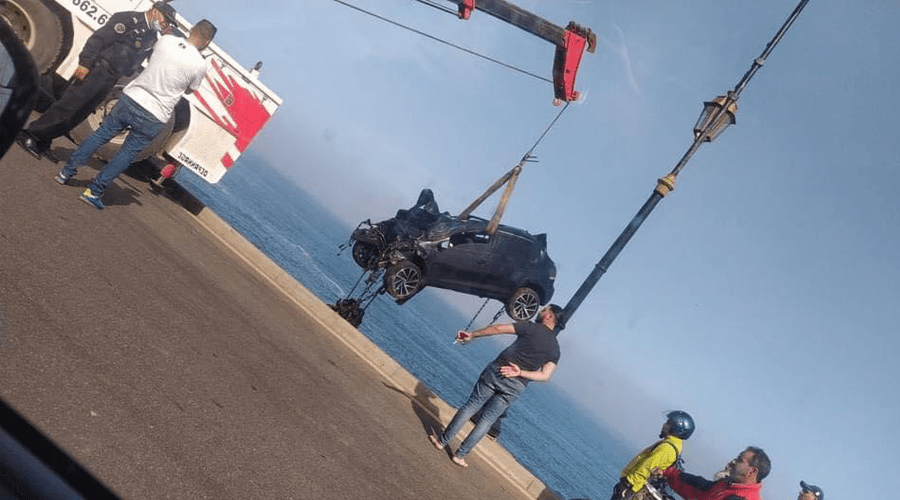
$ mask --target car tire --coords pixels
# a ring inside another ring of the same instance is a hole
[[[365,270],[375,267],[373,260],[377,258],[379,253],[376,245],[366,242],[358,240],[354,242],[352,249],[352,256],[355,263],[360,267]]]
[[[531,319],[538,311],[540,307],[541,301],[540,297],[536,291],[528,287],[522,287],[517,289],[509,299],[505,305],[505,309],[508,316],[517,321],[526,321]]]
[[[0,2],[0,17],[6,20],[31,53],[39,74],[44,74],[51,70],[59,59],[63,44],[63,30],[61,22],[57,15],[39,0],[7,0]]]
[[[409,299],[421,289],[423,278],[420,268],[414,263],[408,260],[403,260],[389,267],[384,277],[384,286],[386,291],[390,296],[399,301],[404,301]]]

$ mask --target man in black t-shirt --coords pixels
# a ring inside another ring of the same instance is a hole
[[[539,323],[523,322],[490,326],[474,332],[458,331],[456,340],[465,344],[474,338],[500,334],[515,334],[517,339],[484,369],[467,401],[457,412],[441,436],[429,435],[430,439],[436,448],[444,449],[472,416],[482,408],[482,415],[475,427],[458,448],[452,458],[453,462],[463,467],[468,467],[465,458],[485,435],[496,419],[500,417],[531,381],[548,381],[556,368],[560,355],[556,328],[563,309],[551,303],[539,313]]]

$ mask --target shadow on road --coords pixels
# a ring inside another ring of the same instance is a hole
[[[433,401],[437,397],[423,384],[419,381],[415,388],[415,394],[410,394],[403,390],[394,386],[384,383],[386,387],[410,399],[412,410],[421,422],[426,435],[438,435],[443,429],[438,418],[439,412]]]

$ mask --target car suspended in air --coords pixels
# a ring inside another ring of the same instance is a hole
[[[361,223],[351,235],[353,260],[365,271],[374,272],[384,271],[383,284],[385,292],[402,304],[427,286],[446,289],[500,301],[504,304],[506,313],[514,320],[530,320],[542,305],[548,303],[553,296],[556,267],[547,252],[546,234],[533,235],[524,230],[501,225],[491,234],[488,230],[489,221],[473,216],[463,219],[439,211],[431,189],[424,189],[413,208],[399,210],[394,218],[375,223],[368,220]]]

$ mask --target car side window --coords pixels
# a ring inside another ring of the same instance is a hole
[[[490,242],[490,235],[482,231],[469,231],[467,232],[463,232],[452,235],[447,242],[447,247],[456,247],[475,244],[485,244]]]
[[[498,252],[507,257],[518,259],[528,259],[530,255],[532,246],[529,241],[518,237],[507,235],[503,235],[503,237],[498,239]]]

